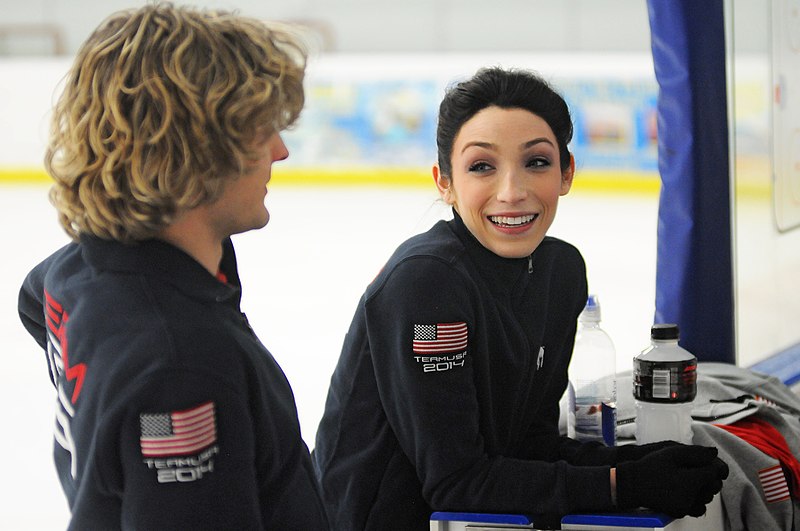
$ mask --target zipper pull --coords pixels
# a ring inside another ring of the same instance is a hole
[[[533,271],[533,264],[532,255],[529,255],[528,260],[528,272],[530,275]]]

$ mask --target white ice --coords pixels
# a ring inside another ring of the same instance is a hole
[[[365,188],[272,187],[266,202],[273,218],[265,229],[235,237],[244,291],[243,308],[257,333],[281,365],[294,389],[304,438],[312,448],[332,371],[357,301],[397,244],[412,234],[423,231],[448,212],[431,189]],[[45,185],[14,186],[0,186],[0,222],[6,247],[0,291],[0,325],[6,346],[0,376],[0,403],[5,404],[3,436],[0,440],[0,454],[5,462],[0,471],[0,530],[65,529],[69,514],[52,463],[54,389],[50,384],[44,355],[20,325],[16,307],[18,288],[28,270],[67,240],[46,197]],[[629,370],[632,357],[648,344],[654,309],[657,195],[619,195],[582,192],[578,183],[562,201],[551,234],[570,241],[582,251],[587,262],[590,288],[601,296],[603,324],[617,345],[618,370]]]

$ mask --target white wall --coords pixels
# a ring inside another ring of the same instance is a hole
[[[332,50],[345,52],[486,51],[649,51],[649,28],[645,0],[402,0],[233,0],[199,0],[195,2],[180,0],[174,3],[238,10],[243,14],[268,19],[306,21],[329,32]],[[117,10],[144,5],[145,1],[123,0],[0,0],[1,25],[28,24],[51,24],[63,32],[67,53],[74,53],[78,46],[107,15]],[[0,41],[0,55],[5,50],[30,53],[48,45],[19,38],[11,42]]]
[[[445,87],[454,80],[471,75],[480,67],[492,65],[528,68],[538,71],[564,93],[575,119],[575,135],[572,145],[580,169],[601,168],[619,173],[624,171],[645,172],[650,179],[655,177],[655,139],[650,137],[644,123],[655,116],[656,87],[651,57],[645,53],[616,53],[612,54],[475,52],[471,53],[346,54],[318,53],[310,58],[306,81],[306,106],[296,126],[286,133],[286,140],[293,152],[289,165],[316,166],[355,165],[429,166],[435,159],[435,122],[438,105]],[[5,169],[40,167],[48,135],[50,111],[59,92],[61,82],[71,66],[71,57],[38,57],[0,58],[0,166],[0,178]],[[381,146],[348,143],[350,131],[341,125],[331,126],[345,115]],[[619,128],[613,141],[592,138],[589,129]],[[402,128],[403,138],[390,137],[392,126]],[[382,116],[391,123],[381,123]]]
[[[52,107],[59,92],[58,86],[61,79],[67,72],[71,62],[71,58],[44,58],[39,57],[28,59],[24,58],[6,59],[0,58],[0,169],[13,167],[24,168],[41,166],[48,136],[49,122]]]
[[[797,240],[800,230],[787,235],[776,233],[772,221],[768,155],[765,150],[769,145],[769,82],[765,77],[766,67],[761,60],[755,64],[763,68],[746,68],[744,63],[736,64],[741,87],[738,108],[746,110],[736,121],[738,155],[742,155],[746,148],[752,151],[750,158],[766,169],[750,177],[738,172],[739,184],[750,184],[750,192],[737,187],[738,197],[744,201],[737,204],[735,226],[736,243],[738,364],[747,366],[795,343],[798,335],[791,316],[798,314],[795,291],[785,287],[796,286]],[[578,74],[588,78],[608,77],[619,80],[628,77],[643,77],[652,66],[642,61],[642,55],[586,54],[514,54],[485,52],[481,54],[325,54],[316,58],[310,67],[310,78],[338,76],[342,79],[427,78],[433,79],[471,73],[478,66],[495,61],[506,64],[524,64],[537,67],[546,75],[567,79]],[[61,78],[69,68],[70,58],[38,58],[0,59],[0,158],[0,174],[16,167],[25,168],[40,167],[48,131],[48,115]],[[641,326],[627,333],[621,321],[620,340],[627,345],[622,350],[627,357],[640,342]],[[637,304],[633,312],[652,318],[652,308]],[[593,284],[601,294],[618,288],[599,281]],[[641,223],[644,216],[654,216],[657,208],[654,204],[652,213],[641,212],[630,223]],[[579,182],[586,174],[585,158],[579,158]],[[308,135],[321,139],[321,129],[313,124]],[[292,164],[304,152],[293,145],[294,155],[286,164]],[[648,305],[652,306],[654,292],[648,287],[644,292]],[[643,285],[649,285],[654,269],[644,272]],[[318,157],[317,163],[325,166],[333,161],[331,157]],[[421,165],[431,164],[432,158],[416,157]],[[329,149],[342,150],[334,137]],[[754,199],[760,199],[757,211],[751,208]],[[750,95],[749,105],[740,99]],[[631,258],[625,257],[621,261],[628,264]],[[648,248],[641,252],[650,253],[655,250]]]
[[[244,14],[269,19],[291,20],[305,22],[321,30],[332,51],[350,52],[509,51],[536,52],[552,51],[633,52],[650,51],[650,39],[646,0],[419,0],[242,0],[234,1],[212,0],[178,0],[174,3],[237,10]],[[109,14],[115,11],[143,5],[144,1],[122,0],[0,0],[0,27],[24,24],[46,24],[57,28],[63,35],[66,53],[73,53],[90,32]],[[52,43],[40,38],[0,38],[0,55],[50,52]],[[737,9],[741,18],[759,24],[765,15],[758,1],[737,2]],[[753,33],[741,37],[740,42],[743,51],[764,51],[764,41]]]
[[[800,58],[796,43],[798,17],[784,17],[779,8],[796,9],[796,3],[786,0],[752,0],[748,2],[729,0],[729,54],[733,51],[729,65],[730,98],[733,102],[733,127],[731,131],[733,182],[733,219],[737,360],[739,365],[747,365],[782,351],[800,352],[800,330],[797,317],[800,313],[800,163],[797,147],[800,127],[800,113],[797,68]],[[756,39],[760,39],[766,48],[775,37],[774,55],[741,53]],[[788,375],[796,376],[798,364],[794,361],[786,367]],[[776,104],[776,92],[780,82],[784,101]]]

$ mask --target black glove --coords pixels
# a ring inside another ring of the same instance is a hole
[[[570,440],[569,443],[562,444],[559,449],[559,459],[563,459],[571,464],[581,466],[600,466],[605,465],[614,466],[621,462],[637,460],[653,452],[669,446],[681,444],[673,441],[664,441],[640,445],[626,445],[609,447],[597,442],[578,443]]]
[[[664,513],[676,519],[687,515],[697,517],[705,513],[705,507],[721,489],[723,480],[728,477],[728,466],[717,457],[717,448],[709,447],[682,445],[669,445],[644,456],[636,461],[629,461],[618,464],[616,469],[617,503],[619,508],[625,510],[643,507]]]
[[[640,445],[629,444],[616,447],[616,463],[621,463],[627,461],[636,461],[654,452],[667,447],[679,445],[682,443],[668,440]]]

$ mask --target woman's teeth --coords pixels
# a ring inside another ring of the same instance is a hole
[[[537,217],[536,213],[531,215],[519,216],[515,217],[499,216],[488,216],[491,222],[498,225],[511,227],[523,225],[529,223]]]

